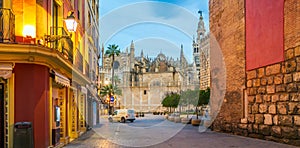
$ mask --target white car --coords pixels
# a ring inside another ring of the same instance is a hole
[[[116,121],[124,123],[127,121],[133,122],[135,119],[135,114],[133,109],[117,109],[119,110],[115,110],[113,114],[108,117],[108,120],[111,122]]]

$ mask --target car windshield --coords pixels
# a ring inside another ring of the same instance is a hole
[[[115,111],[114,114],[117,115],[118,113],[118,111]]]
[[[128,110],[128,113],[132,114],[133,112],[134,114],[134,110]]]

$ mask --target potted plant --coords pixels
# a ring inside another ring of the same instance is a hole
[[[210,95],[210,89],[209,87],[205,90],[201,90],[199,91],[199,95],[198,100],[194,102],[194,106],[196,106],[196,119],[192,119],[191,124],[195,126],[199,126],[201,121],[198,117],[199,115],[198,107],[206,105],[209,103]]]

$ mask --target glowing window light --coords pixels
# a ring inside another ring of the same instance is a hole
[[[36,31],[34,26],[32,25],[25,25],[23,29],[23,33],[22,31],[24,37],[35,38],[36,36]]]

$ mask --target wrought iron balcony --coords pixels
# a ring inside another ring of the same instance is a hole
[[[75,56],[74,54],[75,59],[74,62],[74,66],[82,72],[83,72],[83,57],[79,50],[77,48],[75,52],[74,51]]]
[[[50,48],[58,50],[62,55],[72,63],[73,63],[73,41],[72,41],[70,36],[69,35],[65,30],[63,27],[51,27],[50,30],[51,34],[49,35],[45,35],[45,39],[46,45],[47,46]]]
[[[7,42],[15,42],[15,16],[10,9],[4,8],[0,8],[0,43]]]

